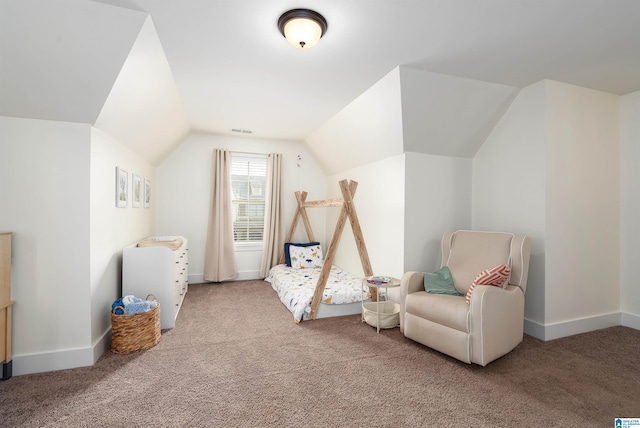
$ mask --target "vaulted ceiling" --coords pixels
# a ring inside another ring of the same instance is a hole
[[[232,128],[250,130],[256,137],[302,140],[400,64],[418,69],[520,88],[546,78],[621,95],[640,90],[640,2],[636,0],[401,0],[300,0],[0,0],[0,115],[95,123],[148,17],[160,43],[190,130],[230,135]],[[307,52],[292,48],[281,36],[275,22],[284,11],[300,7],[311,8],[326,16],[329,30],[318,45]]]

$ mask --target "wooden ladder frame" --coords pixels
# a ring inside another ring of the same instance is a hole
[[[353,201],[358,183],[355,181],[341,180],[339,184],[343,197],[342,199],[332,199],[312,201],[306,201],[307,192],[296,191],[295,195],[297,203],[297,208],[285,242],[291,242],[300,218],[302,218],[310,243],[316,241],[309,220],[306,209],[318,207],[341,207],[341,211],[329,246],[327,251],[321,272],[316,285],[311,305],[311,311],[308,315],[308,319],[314,319],[326,285],[333,262],[338,244],[347,219],[349,219],[360,257],[365,276],[372,276],[373,273],[360,225]],[[376,290],[370,289],[373,302],[378,300]],[[285,262],[284,251],[280,258],[280,264]]]

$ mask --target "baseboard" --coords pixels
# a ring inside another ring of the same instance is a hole
[[[624,326],[639,330],[640,330],[640,315],[636,315],[627,313],[622,313],[622,317],[621,324]]]
[[[257,271],[243,271],[239,272],[237,277],[231,281],[249,280],[264,279],[260,276],[260,272],[256,270]],[[197,284],[209,282],[204,279],[204,274],[189,274],[188,277],[189,284]]]
[[[189,274],[188,276],[188,280],[189,284],[198,284],[206,282],[204,279],[204,274],[202,273],[198,274]]]
[[[111,343],[111,327],[93,344],[93,364],[95,364],[102,355],[110,349]]]
[[[64,350],[35,354],[17,355],[13,356],[14,366],[14,376],[36,373],[60,370],[89,366],[93,365],[93,349],[89,347],[83,348]]]
[[[524,319],[524,333],[534,337],[541,340],[545,340],[545,329],[544,325],[532,320]]]
[[[639,327],[627,326],[640,329],[640,317],[630,315],[616,312],[597,316],[543,325],[537,322],[525,319],[524,331],[527,334],[542,340],[547,341],[606,328],[621,325],[625,325],[623,321],[626,315],[632,318],[635,317],[636,319],[630,319],[629,324],[637,323]]]
[[[245,280],[251,280],[264,279],[260,276],[260,272],[256,270],[257,271],[243,271],[238,273],[238,278],[237,276],[234,280],[236,281]]]
[[[13,355],[13,376],[52,371],[91,366],[100,358],[100,356],[110,348],[111,334],[110,328],[91,347],[62,350],[35,354]]]

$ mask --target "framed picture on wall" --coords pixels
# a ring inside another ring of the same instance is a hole
[[[120,167],[116,167],[116,207],[127,207],[128,199],[128,172]]]
[[[132,207],[140,207],[142,199],[142,181],[141,177],[137,175],[132,173]]]
[[[145,209],[150,207],[151,195],[151,184],[150,180],[145,178],[144,183],[144,205]]]

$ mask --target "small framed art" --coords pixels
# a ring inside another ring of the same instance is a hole
[[[141,177],[137,175],[132,173],[132,207],[140,207],[142,199],[142,191],[143,193],[142,186]]]
[[[150,180],[145,178],[144,183],[144,205],[145,209],[150,207],[151,195],[151,184]]]
[[[116,207],[127,207],[128,199],[128,172],[120,167],[116,167]]]

